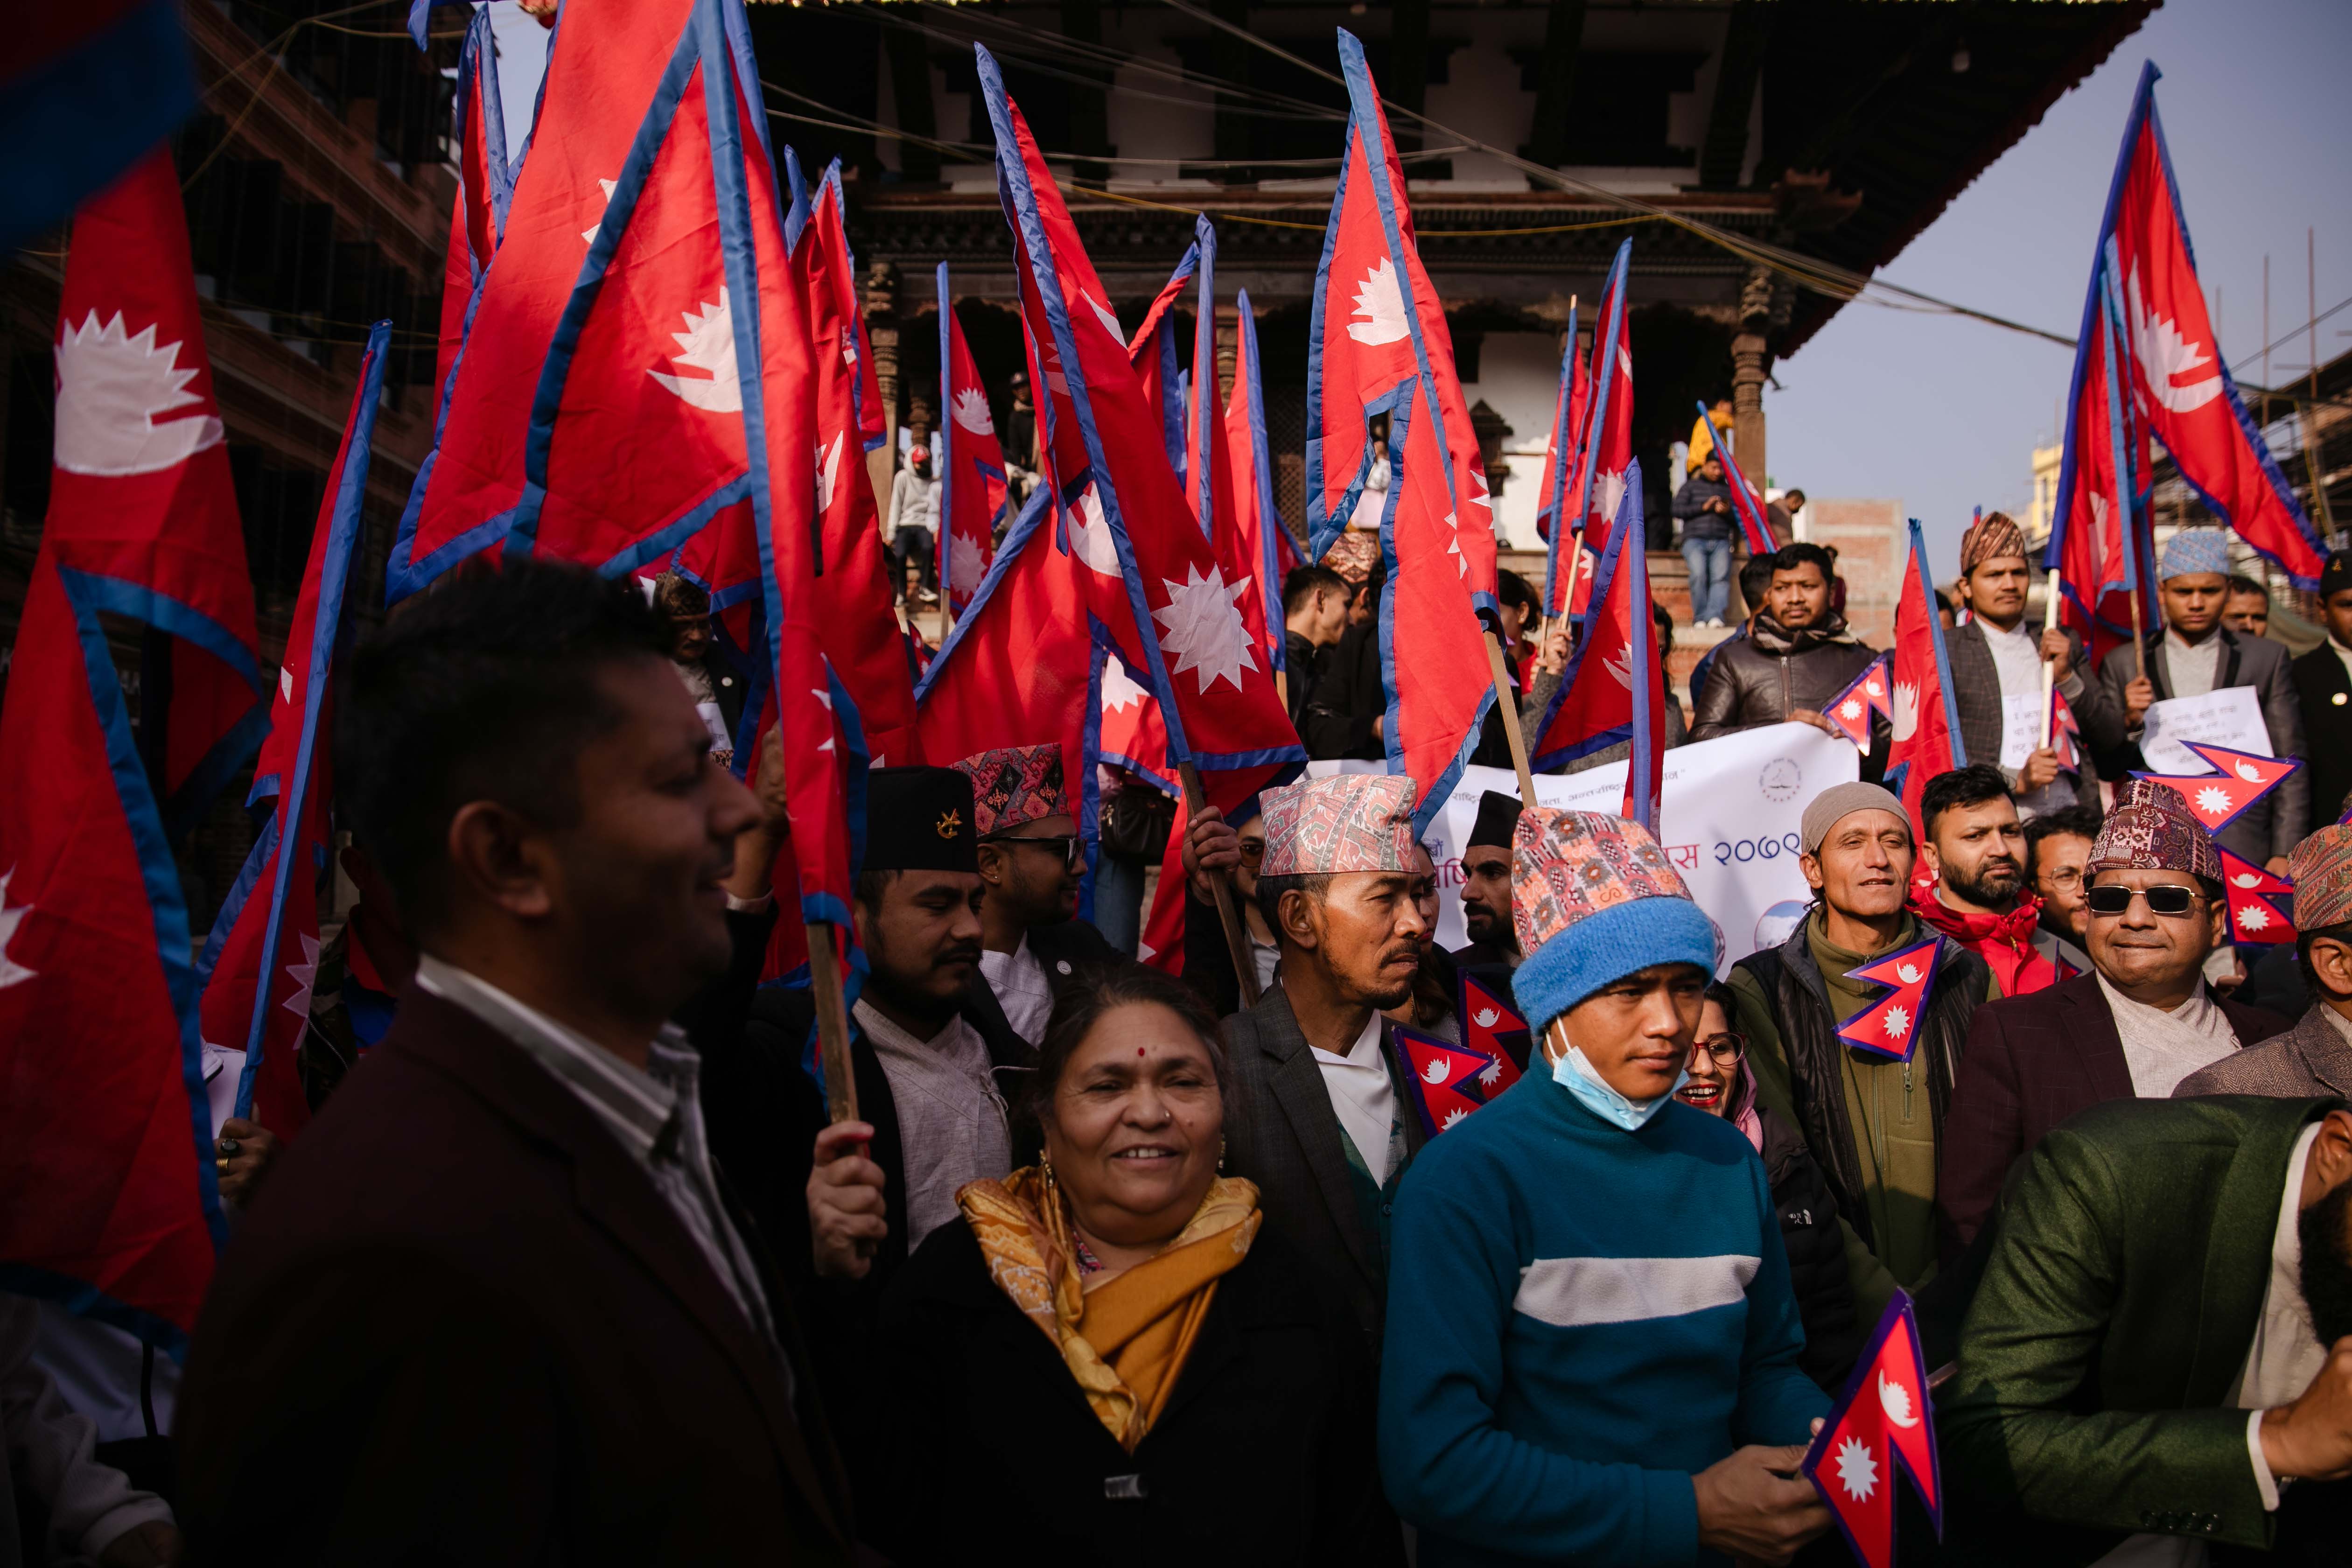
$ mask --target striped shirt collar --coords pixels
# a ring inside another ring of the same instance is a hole
[[[415,980],[424,990],[472,1014],[525,1051],[593,1110],[640,1163],[676,1158],[681,1099],[694,1094],[699,1058],[674,1025],[666,1025],[649,1046],[648,1070],[639,1070],[581,1034],[521,1002],[494,984],[430,954],[421,954]]]

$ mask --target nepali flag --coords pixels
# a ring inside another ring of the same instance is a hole
[[[2231,942],[2251,944],[2273,944],[2295,942],[2300,934],[2290,915],[2294,883],[2217,845],[2221,861]]]
[[[494,255],[511,204],[518,159],[509,161],[495,39],[488,6],[474,7],[461,47],[455,88],[452,142],[457,179],[447,240],[432,407],[438,413],[443,407],[449,379],[478,302],[480,285]],[[420,51],[430,48],[426,26],[434,0],[419,0],[411,9],[410,32]]]
[[[1532,767],[1545,771],[1622,742],[1636,742],[1635,751],[1650,752],[1629,770],[1625,815],[1631,819],[1654,793],[1643,782],[1657,768],[1663,749],[1660,674],[1646,580],[1646,553],[1639,526],[1612,528],[1594,577],[1592,605],[1549,710],[1536,729],[1529,747]],[[1620,497],[1621,507],[1630,507],[1629,491]]]
[[[1569,489],[1579,498],[1574,515],[1587,548],[1597,554],[1607,548],[1614,523],[1620,519],[1632,461],[1633,374],[1626,301],[1633,245],[1630,238],[1622,242],[1608,276],[1596,321],[1593,363],[1590,373],[1591,407]],[[1587,594],[1580,588],[1570,609],[1580,616],[1585,614]],[[1641,513],[1638,492],[1633,516],[1638,529]]]
[[[1433,1137],[1452,1128],[1517,1080],[1516,1072],[1507,1081],[1502,1075],[1510,1068],[1507,1059],[1498,1053],[1475,1050],[1404,1026],[1395,1026],[1393,1033],[1397,1047],[1411,1072],[1413,1104],[1427,1136]]]
[[[1097,274],[1024,118],[1006,94],[993,57],[976,46],[981,83],[995,132],[1001,197],[1013,228],[1024,316],[1046,371],[1047,399],[1056,424],[1047,457],[1071,556],[1077,562],[1087,611],[1160,705],[1171,758],[1202,770],[1213,803],[1226,810],[1305,760],[1267,663],[1251,636],[1241,605],[1255,587],[1250,576],[1231,577],[1192,515],[1159,439],[1159,412],[1146,399]]]
[[[1908,1062],[1916,1047],[1919,1023],[1927,1005],[1940,962],[1942,938],[1939,933],[1874,962],[1846,973],[1847,977],[1892,987],[1891,993],[1839,1023],[1838,1037],[1853,1048],[1885,1059]]]
[[[1590,563],[1579,557],[1582,550],[1581,531],[1574,525],[1575,509],[1570,495],[1583,446],[1584,424],[1589,415],[1590,382],[1577,350],[1577,311],[1571,305],[1554,418],[1548,439],[1536,526],[1548,549],[1544,605],[1548,617],[1570,613],[1572,576],[1590,576]],[[1570,526],[1563,529],[1554,526],[1562,515],[1570,518]]]
[[[0,47],[0,255],[12,253],[33,236],[67,216],[84,200],[114,182],[197,109],[198,91],[179,5],[173,0],[85,0],[79,4],[39,4],[16,8]]]
[[[1894,1479],[1897,1468],[1909,1477],[1941,1539],[1940,1475],[1927,1376],[1911,1299],[1898,1288],[1885,1309],[1842,1395],[1811,1443],[1799,1470],[1820,1492],[1859,1562],[1868,1568],[1892,1568],[1895,1559]]]
[[[6,703],[0,706],[0,1079],[9,1086],[12,1135],[0,1149],[0,1287],[59,1300],[179,1356],[226,1233],[217,1199],[189,919],[173,852],[173,820],[192,820],[249,755],[268,724],[249,574],[203,335],[179,184],[167,151],[156,149],[84,207],[72,226],[55,352],[58,386],[50,507],[25,593]],[[148,648],[135,729],[103,616],[140,624]]]
[[[2151,61],[2143,67],[2100,234],[2098,259],[2106,265],[2125,330],[2116,350],[2146,433],[2159,441],[2200,498],[2257,552],[2282,568],[2298,590],[2314,590],[2326,553],[2320,538],[2251,418],[2220,352],[2195,265],[2189,234],[2153,95],[2159,72]],[[2067,478],[2062,468],[2060,501],[2065,501]]]
[[[1769,555],[1779,548],[1763,508],[1763,497],[1749,485],[1738,465],[1727,442],[1717,442],[1712,450],[1723,464],[1734,503],[1734,510],[1740,524],[1751,556]],[[1708,416],[1706,404],[1700,401],[1696,405],[1702,418]]]
[[[2060,587],[2058,621],[2081,634],[2094,665],[2132,635],[2135,595],[2143,625],[2157,625],[2148,446],[2130,398],[2124,396],[2123,317],[2110,267],[2104,257],[2095,268],[2084,336],[2078,346],[2059,489],[2044,563]]]
[[[1915,518],[1909,524],[1911,549],[1895,615],[1895,647],[1892,650],[1891,746],[1887,773],[1889,784],[1904,801],[1916,837],[1924,841],[1926,835],[1920,814],[1920,798],[1927,782],[1937,775],[1967,765],[1947,650],[1932,597],[1932,576],[1927,570],[1921,525]]]
[[[1234,379],[1223,420],[1232,477],[1233,508],[1230,531],[1237,547],[1236,558],[1255,563],[1267,655],[1275,670],[1283,671],[1286,661],[1283,591],[1288,574],[1301,563],[1296,542],[1278,513],[1263,400],[1263,374],[1252,306],[1245,289],[1238,295],[1238,338]]]
[[[699,0],[571,0],[551,46],[528,181],[520,182],[438,414],[435,447],[418,473],[387,568],[388,596],[397,601],[459,561],[493,545],[584,563],[612,576],[666,556],[751,486],[737,382],[737,304],[726,289],[712,175],[712,106],[689,23]],[[752,150],[768,161],[763,115]],[[735,75],[754,80],[746,48]]]
[[[846,236],[840,163],[835,160],[812,195],[809,221],[793,243],[792,266],[803,278],[815,363],[818,429],[814,457],[819,542],[814,571],[825,605],[816,627],[824,657],[854,698],[877,764],[917,762],[912,687],[870,473],[857,438],[863,407],[857,392],[863,329],[856,303],[855,264]],[[787,148],[787,167],[797,168],[797,160]]]
[[[1494,988],[1465,968],[1458,971],[1457,1008],[1465,1047],[1470,1051],[1496,1057],[1501,1069],[1492,1089],[1498,1093],[1517,1080],[1531,1049],[1531,1031],[1525,1018]]]
[[[1873,715],[1888,716],[1891,712],[1888,679],[1888,658],[1882,654],[1824,707],[1823,713],[1865,755],[1871,748]]]
[[[1420,259],[1402,166],[1359,40],[1340,28],[1338,47],[1351,104],[1343,163],[1317,277],[1310,356],[1306,458],[1309,555],[1320,561],[1352,514],[1374,460],[1370,418],[1381,412],[1433,426],[1438,435],[1424,459],[1439,468],[1420,499],[1444,531],[1444,549],[1476,605],[1492,606],[1496,571],[1491,501],[1455,366],[1442,302]],[[1407,484],[1399,471],[1391,479],[1391,509]],[[1411,452],[1391,428],[1391,452]],[[1486,669],[1483,651],[1474,650],[1482,679]]]
[[[1187,248],[1128,342],[1129,357],[1148,404],[1158,412],[1161,435],[1172,470],[1189,485],[1189,466],[1192,440],[1188,427],[1188,383],[1174,329],[1173,308],[1196,277],[1202,256],[1198,242]],[[1196,228],[1206,224],[1205,216],[1196,216]]]
[[[2216,770],[2214,773],[2200,775],[2170,775],[2136,771],[2133,775],[2163,784],[2176,790],[2210,833],[2217,834],[2304,764],[2300,758],[2271,758],[2199,742],[2184,742],[2187,749]]]
[[[309,1109],[297,1069],[297,1051],[310,1023],[311,991],[320,952],[318,884],[331,858],[333,669],[349,639],[343,606],[363,534],[362,506],[391,323],[373,327],[342,441],[331,468],[278,679],[271,730],[260,751],[249,806],[272,802],[267,823],[215,931],[226,933],[205,984],[200,1015],[205,1037],[245,1053],[234,1114],[253,1119],[283,1139],[308,1124]]]
[[[2052,706],[2049,726],[2049,742],[2062,769],[2079,774],[2081,770],[2081,734],[2078,722],[2063,695],[2053,685],[2051,695]]]
[[[951,615],[962,616],[993,557],[996,529],[1008,504],[1009,489],[1003,457],[986,394],[950,300],[948,262],[941,261],[937,270],[942,382],[936,470],[940,478],[939,575]]]

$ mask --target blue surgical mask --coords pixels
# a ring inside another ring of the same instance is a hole
[[[1671,1101],[1675,1092],[1690,1080],[1685,1070],[1667,1092],[1651,1100],[1638,1101],[1627,1098],[1602,1079],[1579,1047],[1572,1045],[1553,1063],[1553,1078],[1585,1107],[1612,1124],[1628,1131],[1637,1131]]]

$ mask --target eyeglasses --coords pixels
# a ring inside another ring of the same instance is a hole
[[[2038,879],[2055,889],[2071,889],[2080,886],[2084,878],[2084,871],[2081,867],[2064,866],[2041,875]]]
[[[2126,914],[2135,897],[2143,898],[2152,914],[2178,919],[2190,914],[2202,896],[2196,889],[2181,885],[2163,884],[2139,889],[2114,885],[2092,887],[2085,895],[2090,913],[2109,919]]]
[[[1262,862],[1265,850],[1265,845],[1263,839],[1240,839],[1238,843],[1238,851],[1242,862],[1255,867]]]
[[[1083,860],[1083,842],[1077,835],[1036,837],[1000,836],[986,841],[1002,846],[1021,846],[1047,849],[1059,856],[1066,867],[1076,867]]]
[[[1704,1050],[1717,1062],[1728,1065],[1737,1063],[1743,1056],[1747,1041],[1741,1033],[1727,1031],[1713,1037],[1695,1041],[1696,1049]]]

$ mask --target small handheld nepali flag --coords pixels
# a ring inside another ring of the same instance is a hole
[[[1414,1105],[1427,1136],[1433,1137],[1447,1131],[1509,1086],[1502,1075],[1509,1069],[1509,1062],[1498,1052],[1487,1053],[1452,1044],[1426,1033],[1401,1026],[1394,1029],[1397,1047],[1412,1073]]]
[[[1465,1047],[1499,1058],[1502,1072],[1495,1087],[1496,1093],[1507,1089],[1518,1079],[1531,1050],[1531,1030],[1526,1020],[1496,989],[1466,969],[1458,972],[1457,1012]]]
[[[2231,941],[2243,944],[2274,944],[2295,942],[2300,934],[2280,898],[2292,896],[2294,884],[2217,845],[2221,861]]]
[[[1910,1477],[1941,1539],[1940,1480],[1927,1377],[1910,1297],[1898,1288],[1874,1331],[1868,1347],[1799,1468],[1820,1492],[1857,1559],[1868,1568],[1891,1568],[1895,1554],[1894,1471],[1898,1468]]]
[[[2174,775],[2136,772],[2134,776],[2151,779],[2177,790],[2209,833],[2220,832],[2304,764],[2301,759],[2265,757],[2190,741],[2185,747],[2217,771],[2210,775]]]
[[[1883,655],[1863,671],[1823,709],[1823,713],[1865,754],[1870,749],[1872,714],[1892,716],[1888,692],[1888,656]]]
[[[1942,938],[1938,933],[1875,962],[1847,972],[1847,977],[1895,987],[1888,994],[1840,1023],[1839,1037],[1853,1048],[1891,1060],[1908,1061],[1916,1049],[1918,1027],[1937,973]]]
[[[2051,694],[2051,709],[2049,727],[2049,743],[2062,769],[2079,775],[2081,769],[2081,735],[2078,722],[2063,695],[2053,685]]]

